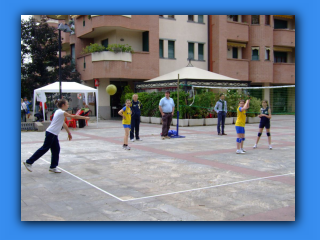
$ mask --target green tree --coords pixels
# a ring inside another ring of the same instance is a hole
[[[46,23],[46,18],[42,16],[41,23],[37,22],[32,18],[26,21],[21,19],[21,96],[26,96],[29,98],[33,97],[33,90],[59,80],[59,41],[57,28],[51,27]],[[71,56],[68,55],[61,58],[61,81],[71,81],[80,82],[80,74],[75,70],[75,66],[71,60]]]

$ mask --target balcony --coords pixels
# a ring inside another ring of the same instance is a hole
[[[295,63],[274,63],[273,66],[273,83],[278,84],[295,84]]]
[[[86,38],[94,38],[106,33],[107,32],[112,31],[118,29],[134,29],[140,31],[147,31],[154,27],[153,25],[159,22],[158,15],[143,16],[135,15],[130,18],[125,16],[117,15],[100,15],[102,16],[97,16],[90,19],[86,16],[82,16],[75,19],[76,35],[77,37]]]
[[[221,73],[227,76],[241,80],[249,80],[249,63],[247,59],[227,59],[227,63]]]
[[[249,40],[249,27],[247,23],[235,22],[228,21],[227,24],[226,31],[225,29],[226,34],[226,38],[229,40],[240,41],[244,42],[248,42]]]
[[[132,54],[128,52],[122,52],[116,53],[108,51],[101,51],[103,52],[98,52],[92,53],[92,62],[103,61],[117,61],[132,62]]]
[[[77,63],[76,63],[78,72],[81,73],[81,80],[90,80],[96,78],[113,78],[136,79],[151,79],[157,77],[159,74],[159,65],[157,61],[153,61],[149,53],[139,52],[135,52],[134,54],[128,53],[116,53],[110,52],[104,51],[106,52],[88,54],[77,58]]]
[[[283,46],[294,47],[295,47],[295,30],[283,29],[274,29],[273,32],[273,45]]]

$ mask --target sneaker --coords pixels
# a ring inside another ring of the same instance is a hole
[[[136,141],[143,141],[140,139],[136,139]]]
[[[272,150],[272,146],[270,144],[269,146],[269,150]]]
[[[121,147],[124,149],[127,147],[124,145]]]
[[[222,133],[222,135],[228,135],[226,133]]]
[[[236,153],[237,154],[243,154],[246,153],[241,150],[237,150]]]
[[[135,140],[134,139],[130,139],[130,141],[134,142]]]
[[[162,140],[165,140],[165,137],[162,137]]]
[[[49,171],[55,173],[61,173],[61,171],[59,169],[55,168],[49,168]]]
[[[29,164],[25,162],[23,162],[24,165],[29,172],[32,172],[32,164]]]
[[[218,133],[218,135],[223,135],[219,133]]]
[[[256,149],[257,148],[257,144],[256,143],[253,147],[253,149]]]
[[[169,136],[165,136],[166,139],[170,139],[170,137]]]
[[[125,147],[126,150],[130,150],[131,148],[128,146]]]
[[[246,152],[246,150],[242,148],[240,149],[244,152]]]

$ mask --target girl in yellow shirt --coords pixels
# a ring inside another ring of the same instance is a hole
[[[242,154],[246,152],[243,148],[243,143],[245,139],[245,129],[246,115],[246,111],[249,107],[250,98],[245,102],[244,100],[240,100],[239,102],[239,106],[237,110],[237,120],[235,126],[237,134],[237,149],[236,153],[238,154]]]
[[[130,106],[131,105],[131,101],[132,100],[128,99],[126,101],[126,106],[121,109],[118,113],[119,115],[123,117],[122,123],[125,131],[124,142],[123,147],[125,150],[129,150],[131,149],[128,145],[128,139],[130,131],[131,125],[131,114],[132,114]]]

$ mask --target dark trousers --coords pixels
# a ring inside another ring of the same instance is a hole
[[[46,131],[46,135],[43,146],[36,151],[26,162],[29,164],[32,164],[41,157],[50,149],[51,149],[51,163],[50,168],[55,168],[58,166],[59,160],[60,147],[59,143],[58,136]]]
[[[225,121],[226,116],[226,112],[224,111],[219,111],[218,116],[217,132],[220,133],[220,126],[221,124],[222,132],[223,133],[224,133]]]
[[[140,116],[133,116],[131,119],[131,126],[130,135],[130,139],[134,139],[134,132],[137,140],[138,138],[139,140],[139,130],[140,120]]]
[[[162,136],[168,136],[168,132],[170,128],[170,125],[172,121],[172,114],[170,113],[165,113],[163,117],[162,115]]]
[[[21,112],[21,122],[26,122],[26,113],[23,109]]]

